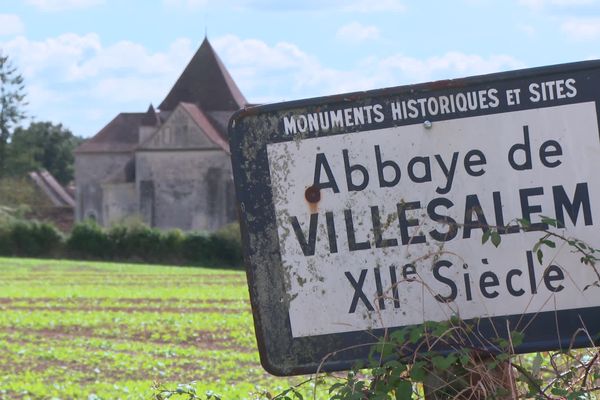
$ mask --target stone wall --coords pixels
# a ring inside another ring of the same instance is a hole
[[[236,219],[235,200],[230,160],[228,154],[220,150],[198,150],[180,151],[141,151],[136,154],[136,182],[141,216],[147,224],[160,228],[179,228],[185,230],[215,230]]]
[[[109,183],[102,185],[103,195],[103,219],[106,226],[116,223],[122,222],[129,218],[135,218],[140,216],[138,197],[136,191],[136,186],[134,182],[131,183]]]
[[[132,157],[132,153],[80,153],[75,155],[76,212],[76,220],[79,221],[90,218],[96,220],[99,224],[104,225],[105,221],[103,209],[103,194],[102,183],[124,170],[126,164]]]

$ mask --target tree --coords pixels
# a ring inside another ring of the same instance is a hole
[[[4,175],[6,170],[7,146],[10,140],[13,127],[26,116],[22,108],[26,105],[24,89],[25,90],[23,78],[7,57],[0,52],[0,176]]]
[[[62,184],[68,184],[73,178],[73,169],[74,160],[73,151],[83,140],[74,135],[60,124],[55,125],[50,122],[32,122],[28,128],[17,127],[12,136],[6,167],[8,174],[15,176],[22,176],[28,172],[34,170],[47,169]]]

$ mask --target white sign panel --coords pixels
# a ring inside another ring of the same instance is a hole
[[[543,215],[563,222],[570,235],[592,243],[597,240],[600,187],[597,168],[600,164],[600,148],[596,104],[588,102],[575,104],[435,122],[431,125],[419,124],[267,145],[283,268],[290,277],[287,289],[291,298],[289,312],[293,337],[419,324],[427,320],[442,321],[455,314],[465,319],[578,308],[600,304],[597,290],[583,291],[584,287],[596,279],[593,270],[582,266],[567,244],[558,242],[558,249],[546,249],[542,265],[531,251],[542,232],[520,232],[516,220],[529,220],[534,228],[545,229],[541,221]],[[490,226],[506,227],[500,246],[482,245],[482,234]],[[320,200],[314,204],[306,200],[305,191],[319,187]]]

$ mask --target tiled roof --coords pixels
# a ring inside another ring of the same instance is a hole
[[[75,150],[76,153],[111,152],[130,152],[135,150],[139,140],[139,128],[146,113],[120,113],[97,134],[92,138],[86,141]]]
[[[121,152],[134,152],[139,142],[139,126],[158,126],[166,120],[174,109],[181,103],[196,122],[206,133],[210,139],[229,153],[227,130],[228,120],[234,112],[247,105],[246,100],[206,38],[160,106],[158,113],[151,104],[145,113],[122,113],[118,115],[92,138],[87,140],[74,151],[78,153]]]
[[[210,111],[205,113],[209,118],[214,126],[216,127],[223,138],[228,142],[228,133],[227,135],[229,121],[231,117],[234,113],[233,111]]]
[[[207,39],[204,39],[200,47],[159,107],[160,110],[173,110],[181,102],[194,103],[205,111],[226,110],[234,111],[243,107],[247,102],[225,67]]]
[[[53,175],[46,170],[42,170],[40,171],[35,171],[29,172],[29,176],[33,181],[45,194],[52,202],[57,207],[75,207],[75,200],[64,188],[61,184],[57,182]]]

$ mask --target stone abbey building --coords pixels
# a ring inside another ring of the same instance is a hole
[[[185,230],[215,230],[235,220],[237,216],[227,133],[227,124],[232,114],[247,104],[246,100],[206,38],[157,110],[151,105],[146,112],[119,114],[93,137],[82,144],[75,152],[76,220],[93,219],[105,227],[130,217],[137,217],[150,226],[160,228],[179,228]]]

